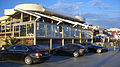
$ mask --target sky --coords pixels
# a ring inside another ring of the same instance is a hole
[[[120,0],[0,0],[0,17],[3,16],[4,16],[4,9],[11,9],[15,7],[16,5],[23,4],[38,4],[42,5],[47,8],[54,10],[58,12],[62,12],[61,13],[70,15],[74,16],[78,15],[76,16],[81,16],[85,18],[86,24],[91,24],[99,26],[101,28],[106,28],[104,29],[111,28],[120,28]]]

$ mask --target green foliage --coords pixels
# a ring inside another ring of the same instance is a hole
[[[5,38],[6,39],[2,41],[4,41],[6,45],[9,45],[9,39]]]
[[[109,46],[105,44],[102,46],[107,47]]]
[[[101,45],[103,44],[98,44],[98,46],[102,46],[106,47],[109,46],[105,44]]]
[[[8,37],[10,38],[5,38],[7,39],[3,40],[5,43],[5,45],[13,45],[18,43],[20,41],[15,38]]]
[[[100,44],[98,44],[98,46],[103,46]]]
[[[86,42],[86,39],[82,39],[81,41],[82,43]]]
[[[22,39],[22,44],[26,44],[26,39]]]

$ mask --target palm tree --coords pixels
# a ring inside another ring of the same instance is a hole
[[[8,37],[10,38],[5,38],[5,40],[3,40],[5,43],[5,45],[3,45],[3,48],[6,48],[10,46],[11,45],[17,44],[19,41],[19,40],[13,37]]]
[[[13,37],[13,38],[10,37],[9,41],[9,45],[13,45],[18,43],[19,41],[19,40]]]

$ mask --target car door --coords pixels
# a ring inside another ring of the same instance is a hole
[[[2,54],[3,54],[4,59],[11,60],[15,57],[13,57],[14,47],[16,46],[10,46],[8,49],[4,50]]]
[[[20,45],[16,46],[16,47],[13,53],[14,59],[15,60],[24,60],[24,56],[25,57],[28,50],[27,47]]]
[[[62,50],[64,51],[65,55],[70,55],[73,51],[73,45],[69,44],[70,45],[65,45],[65,48],[64,46]]]
[[[88,43],[87,46],[88,46],[88,50],[91,52],[94,52],[95,50],[95,48],[92,44]]]

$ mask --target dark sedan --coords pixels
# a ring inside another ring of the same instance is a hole
[[[87,49],[84,48],[84,46],[75,44],[65,44],[64,46],[57,48],[53,49],[52,53],[55,55],[71,55],[75,57],[77,57],[81,55],[83,55],[87,53]]]
[[[82,43],[80,44],[84,46],[89,49],[87,50],[90,52],[95,52],[100,53],[109,51],[108,50],[108,48],[101,46],[97,46],[96,44],[92,43]]]
[[[13,45],[4,50],[0,51],[0,60],[16,60],[23,61],[27,64],[31,64],[37,62],[43,62],[49,59],[50,57],[50,55],[48,51],[44,49],[37,45],[19,45],[15,44],[17,45]]]

